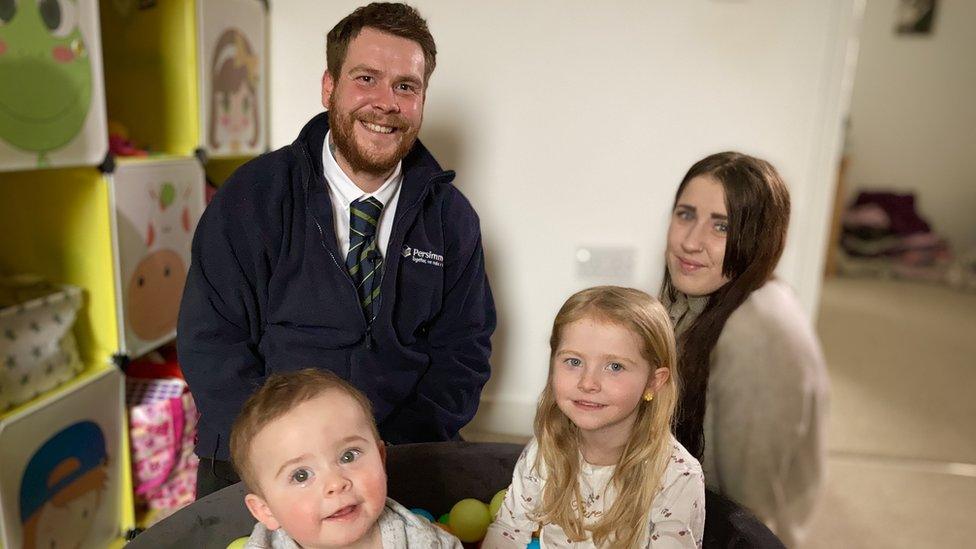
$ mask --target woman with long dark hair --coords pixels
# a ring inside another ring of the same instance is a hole
[[[785,244],[790,211],[790,196],[779,174],[768,162],[736,152],[713,154],[692,166],[678,188],[669,227],[662,297],[674,324],[678,343],[678,371],[684,385],[674,432],[681,443],[702,462],[707,485],[756,512],[789,547],[798,542],[818,496],[823,480],[825,445],[824,429],[828,390],[827,374],[819,343],[805,315],[789,287],[773,275]]]

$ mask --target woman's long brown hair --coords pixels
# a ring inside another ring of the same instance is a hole
[[[736,152],[723,152],[706,157],[692,166],[682,180],[675,196],[674,208],[688,183],[696,177],[705,176],[715,179],[723,185],[729,226],[722,271],[729,281],[713,293],[701,314],[677,340],[678,368],[683,386],[675,424],[675,436],[697,459],[702,459],[704,452],[703,424],[710,369],[710,356],[729,317],[754,291],[761,287],[772,277],[785,245],[790,213],[790,197],[785,184],[773,166],[766,161]],[[661,294],[673,301],[678,294],[666,266]]]

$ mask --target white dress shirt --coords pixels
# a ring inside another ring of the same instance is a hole
[[[344,262],[350,248],[350,205],[353,201],[368,197],[374,197],[384,205],[377,225],[377,249],[387,258],[387,250],[403,178],[402,171],[402,162],[398,163],[391,175],[374,193],[366,193],[356,185],[340,167],[330,150],[331,129],[326,135],[322,157],[324,174],[327,184],[332,205],[334,224],[338,246]]]

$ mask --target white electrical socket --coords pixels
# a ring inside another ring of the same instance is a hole
[[[605,281],[629,282],[633,280],[636,261],[636,249],[632,247],[606,246],[582,246],[577,249],[575,256],[578,277],[584,279],[599,279]]]

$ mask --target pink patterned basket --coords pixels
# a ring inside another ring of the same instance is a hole
[[[134,482],[137,499],[145,502],[154,513],[151,520],[158,521],[193,501],[195,497],[195,483],[198,460],[193,451],[193,442],[196,426],[197,410],[184,381],[179,379],[131,379],[127,380],[131,448]]]

